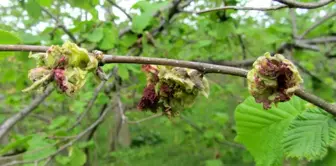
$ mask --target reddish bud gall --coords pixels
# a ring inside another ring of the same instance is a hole
[[[301,78],[297,69],[293,63],[286,59],[281,55],[277,54],[272,58],[269,53],[266,53],[265,56],[260,57],[255,61],[253,65],[253,69],[249,71],[247,78],[248,78],[248,86],[250,94],[255,98],[256,102],[263,103],[264,109],[270,109],[272,103],[284,102],[290,100],[291,96],[293,95],[295,90],[299,88],[299,85],[303,82]]]

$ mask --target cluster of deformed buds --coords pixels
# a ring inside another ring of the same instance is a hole
[[[143,65],[142,70],[146,73],[147,79],[147,85],[143,91],[143,95],[137,107],[141,110],[149,110],[156,113],[160,110],[162,110],[164,114],[170,117],[178,115],[180,111],[187,107],[190,107],[194,102],[198,94],[201,93],[206,97],[208,97],[209,91],[209,87],[207,79],[202,75],[204,74],[197,70],[178,67],[174,67],[151,65]]]
[[[276,54],[272,57],[268,52],[264,56],[260,57],[255,61],[253,65],[253,69],[248,72],[248,85],[249,91],[256,101],[263,104],[264,109],[270,109],[272,103],[284,102],[289,100],[294,93],[294,91],[298,89],[300,85],[303,81],[297,69],[293,63],[286,59],[282,54]]]
[[[97,52],[92,56],[84,49],[79,47],[75,44],[70,42],[66,42],[61,46],[52,46],[48,49],[46,53],[42,53],[32,54],[28,57],[35,58],[37,61],[37,67],[29,71],[28,77],[33,83],[31,86],[23,90],[25,92],[33,90],[38,89],[43,91],[50,82],[54,82],[59,92],[66,93],[67,95],[71,95],[80,89],[84,85],[86,78],[88,72],[94,72],[101,77],[102,71],[98,64],[99,57],[103,54]]]

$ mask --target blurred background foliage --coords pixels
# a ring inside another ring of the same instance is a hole
[[[116,105],[119,93],[128,122],[123,123],[120,132],[116,132],[120,118],[115,106],[91,136],[86,136],[66,150],[55,157],[50,165],[140,165],[204,165],[208,166],[227,165],[255,165],[252,156],[242,145],[233,142],[236,135],[236,126],[234,118],[234,110],[248,95],[246,82],[241,78],[216,74],[207,74],[211,87],[210,98],[199,97],[193,106],[183,111],[180,117],[169,119],[165,117],[158,117],[138,123],[136,121],[153,115],[148,112],[141,112],[135,109],[146,83],[146,78],[139,65],[110,64],[103,67],[106,73],[110,73],[113,67],[118,67],[118,71],[104,86],[92,108],[76,128],[68,130],[76,121],[77,117],[85,110],[99,83],[91,74],[84,87],[75,95],[70,97],[54,92],[31,114],[13,128],[0,145],[0,154],[4,156],[19,156],[13,159],[35,160],[54,152],[70,137],[75,136],[94,122],[106,104]],[[107,54],[172,58],[225,64],[249,68],[244,64],[267,52],[277,53],[286,43],[293,44],[297,42],[293,37],[291,18],[288,9],[267,12],[226,10],[198,15],[191,12],[225,5],[236,6],[243,6],[252,2],[245,0],[210,0],[178,1],[148,0],[144,1],[128,0],[12,0],[0,5],[0,44],[59,45],[69,40],[89,50],[100,50]],[[335,52],[335,44],[325,42],[314,46],[318,48],[313,50],[295,46],[283,53],[298,64],[305,81],[303,87],[329,101],[335,101]],[[29,59],[27,52],[0,52],[0,123],[26,106],[39,94],[34,93],[26,94],[20,91],[30,84],[27,75],[28,71],[35,66],[34,60]],[[305,30],[328,13],[336,10],[335,3],[314,10],[296,9],[297,34],[302,34]],[[325,36],[335,36],[336,30],[335,19],[330,19],[308,34],[307,39]],[[323,160],[308,164],[317,165],[333,165],[336,152],[331,151]],[[289,159],[284,164],[293,165],[307,165],[308,161],[300,161]],[[266,5],[259,1],[253,5]],[[0,160],[1,165],[10,160]],[[127,12],[127,17],[119,8]]]

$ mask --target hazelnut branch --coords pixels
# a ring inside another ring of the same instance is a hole
[[[104,55],[102,61],[100,61],[104,64],[113,63],[120,63],[143,64],[151,64],[171,66],[182,67],[194,69],[201,71],[205,73],[218,73],[225,74],[242,77],[246,78],[248,71],[241,68],[217,65],[206,63],[196,62],[190,61],[169,59],[163,58],[141,57],[124,56]],[[335,116],[336,116],[336,105],[327,102],[319,97],[299,89],[294,92],[297,96],[321,108]],[[23,45],[0,45],[0,51],[23,51],[44,52],[50,47],[43,46]]]
[[[279,2],[283,4],[287,5],[291,8],[297,8],[312,9],[321,7],[327,5],[335,0],[321,0],[318,2],[300,2],[293,0],[273,0]]]
[[[211,12],[225,10],[231,9],[234,10],[251,10],[264,11],[268,11],[277,10],[285,8],[295,8],[312,9],[322,7],[334,1],[335,0],[321,0],[320,2],[316,2],[306,3],[288,0],[273,0],[281,3],[283,4],[275,6],[267,7],[253,7],[235,6],[227,6],[209,9],[203,10],[195,13],[200,14]],[[193,13],[195,12],[190,12]]]

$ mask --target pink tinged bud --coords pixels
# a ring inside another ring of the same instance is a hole
[[[67,92],[66,91],[68,88],[66,81],[66,78],[64,74],[64,69],[54,69],[54,79],[58,88],[63,92]]]
[[[58,60],[57,65],[58,68],[63,68],[67,63],[66,57],[64,56],[63,56]]]
[[[51,53],[53,50],[53,46],[51,47],[49,47],[47,51],[47,53]]]
[[[50,74],[50,70],[46,69],[48,68],[42,67],[39,67],[32,69],[29,71],[29,75],[28,76],[30,80],[34,82],[40,79],[49,74]]]
[[[156,74],[156,76],[159,72],[158,69],[156,65],[143,64],[142,66],[142,70],[149,73]]]

